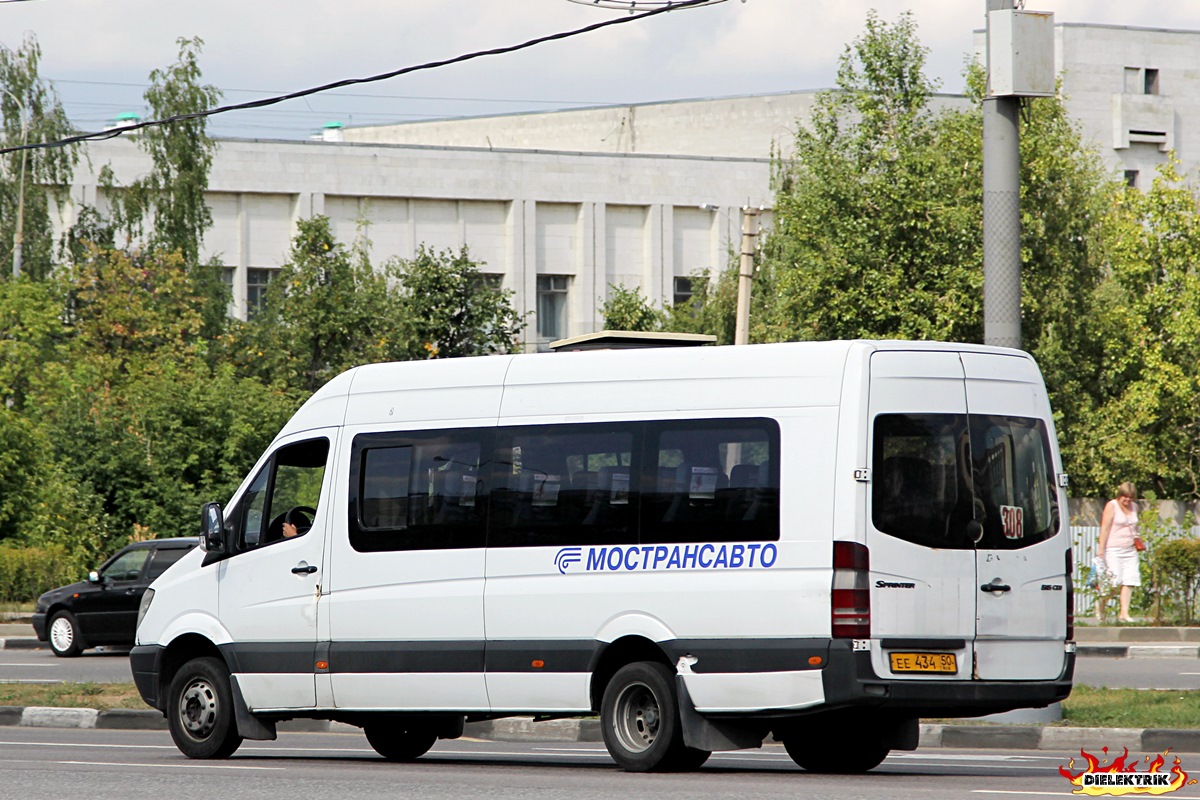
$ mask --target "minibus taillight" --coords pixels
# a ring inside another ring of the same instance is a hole
[[[1074,614],[1073,555],[1072,550],[1068,549],[1065,554],[1066,598],[1066,641],[1073,641],[1074,637]]]
[[[833,638],[870,638],[869,552],[866,546],[855,542],[835,541],[833,545],[833,564],[831,625]]]

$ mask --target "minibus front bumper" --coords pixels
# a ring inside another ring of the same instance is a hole
[[[162,710],[159,697],[160,687],[161,662],[165,649],[158,645],[139,645],[132,648],[130,655],[130,665],[133,676],[134,682],[142,698],[151,707]]]
[[[1076,654],[1065,651],[1062,673],[1052,680],[989,681],[985,680],[897,680],[876,674],[868,651],[853,652],[851,640],[831,640],[827,665],[823,671],[825,702],[821,709],[852,708],[876,708],[916,717],[972,717],[1022,708],[1043,707],[1066,698],[1071,692]]]

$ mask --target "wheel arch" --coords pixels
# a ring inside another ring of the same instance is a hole
[[[158,697],[165,698],[167,690],[179,669],[188,662],[196,658],[207,657],[214,657],[229,666],[228,662],[220,648],[208,638],[198,633],[187,633],[176,638],[164,649],[160,663]]]
[[[617,671],[627,664],[642,661],[656,662],[673,669],[672,662],[661,645],[648,638],[637,635],[628,635],[620,638],[610,643],[599,651],[591,670],[590,699],[592,710],[598,712],[607,686]]]

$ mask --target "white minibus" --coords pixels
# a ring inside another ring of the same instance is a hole
[[[1069,695],[1074,665],[1070,541],[1065,522],[1066,484],[1044,382],[1032,357],[1017,350],[959,344],[851,341],[517,355],[368,365],[349,370],[316,392],[291,419],[224,508],[213,502],[202,509],[202,545],[157,580],[143,599],[131,665],[142,698],[165,714],[178,749],[194,758],[226,758],[246,739],[274,739],[276,722],[296,718],[335,720],[362,727],[372,747],[389,760],[413,760],[473,722],[526,714],[541,719],[599,715],[605,745],[619,766],[632,771],[695,769],[714,751],[758,747],[771,735],[808,771],[855,772],[873,769],[894,749],[915,749],[920,717],[967,717],[1054,703]]]

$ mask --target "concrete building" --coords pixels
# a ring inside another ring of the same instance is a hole
[[[612,283],[637,288],[657,304],[686,297],[691,273],[724,268],[740,236],[740,206],[771,206],[770,158],[790,151],[797,125],[808,118],[816,92],[799,92],[326,130],[322,142],[223,140],[214,164],[208,198],[215,223],[206,240],[206,253],[227,263],[238,317],[252,313],[270,277],[285,258],[296,221],[316,213],[330,216],[339,239],[349,244],[365,221],[374,261],[412,256],[419,245],[456,249],[464,245],[514,292],[517,310],[531,313],[527,346],[600,329],[597,311]],[[1056,58],[1070,112],[1116,174],[1144,189],[1172,147],[1190,170],[1200,161],[1200,32],[1069,24],[1056,25]],[[146,173],[150,162],[129,140],[92,143],[89,165],[78,170],[72,198],[104,208],[94,172],[110,162],[120,184]],[[963,105],[963,97],[938,95],[934,106]],[[67,208],[63,224],[69,224],[76,210]]]
[[[689,293],[689,276],[698,271],[725,268],[729,243],[739,238],[742,205],[770,205],[768,159],[569,152],[326,142],[223,140],[212,169],[207,199],[215,224],[205,238],[204,257],[218,257],[228,266],[236,316],[251,314],[273,272],[285,261],[296,221],[319,213],[330,217],[338,240],[350,244],[362,229],[371,243],[372,262],[412,257],[420,246],[456,250],[465,245],[514,295],[516,310],[533,313],[525,342],[531,346],[600,329],[597,309],[607,297],[610,283],[639,288],[655,304],[674,301]],[[91,144],[89,171],[78,169],[72,194],[75,204],[64,210],[64,226],[72,223],[80,202],[105,210],[108,200],[96,186],[96,170],[110,163],[120,186],[149,171],[150,160],[132,141],[119,139]]]

